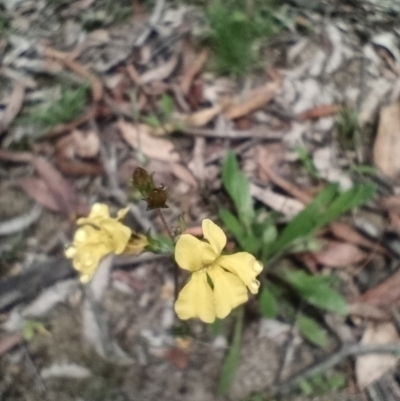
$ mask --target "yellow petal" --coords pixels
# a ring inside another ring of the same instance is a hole
[[[212,263],[216,258],[216,254],[210,244],[202,241],[189,234],[182,234],[179,238],[176,244],[175,251],[175,259],[178,265],[183,269],[194,272]]]
[[[129,205],[128,207],[122,209],[118,211],[116,219],[119,220],[123,219],[126,216],[130,209]]]
[[[108,219],[103,221],[100,227],[104,232],[108,234],[112,241],[114,245],[114,254],[120,254],[124,251],[131,236],[132,230],[128,227],[122,224],[114,219]]]
[[[108,205],[99,203],[95,203],[92,207],[89,215],[88,218],[93,218],[97,217],[110,218],[109,208]]]
[[[221,228],[214,223],[209,219],[204,219],[202,222],[202,229],[204,237],[210,244],[217,255],[220,255],[222,251],[226,244],[226,236]]]
[[[141,234],[134,234],[129,240],[129,241],[122,254],[137,255],[143,252],[145,248],[149,243],[147,237]]]
[[[192,318],[198,318],[207,323],[212,323],[215,319],[215,315],[213,297],[213,292],[207,280],[207,275],[205,271],[199,271],[194,273],[193,273],[189,281],[180,292],[177,300],[175,303],[175,309],[176,313],[180,319],[185,320]]]
[[[207,271],[213,283],[214,289],[213,287],[216,316],[221,319],[225,318],[234,308],[248,300],[248,294],[247,289],[243,282],[235,275],[224,270],[217,265],[212,265]]]
[[[255,257],[249,253],[245,252],[240,252],[230,255],[225,255],[221,256],[217,259],[216,263],[223,268],[234,274],[242,280],[245,285],[250,287],[253,283],[257,275],[261,272],[263,267],[261,263],[255,259]]]

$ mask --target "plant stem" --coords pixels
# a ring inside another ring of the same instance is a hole
[[[158,207],[157,211],[160,218],[172,241],[176,241],[167,223],[164,215],[161,209],[159,208]],[[174,265],[174,299],[176,300],[178,296],[178,267],[176,263]]]

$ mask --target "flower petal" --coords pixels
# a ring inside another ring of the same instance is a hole
[[[130,209],[129,205],[128,207],[122,209],[117,212],[117,216],[116,219],[119,220],[123,219],[126,216]]]
[[[214,262],[217,256],[210,244],[202,241],[189,234],[182,234],[179,238],[176,244],[175,251],[175,259],[178,265],[183,269],[194,272]]]
[[[109,207],[108,205],[99,203],[95,203],[92,207],[89,215],[88,218],[94,218],[99,217],[106,218],[110,218]]]
[[[255,257],[249,253],[245,252],[240,252],[230,255],[225,255],[221,256],[217,259],[216,263],[224,269],[234,274],[241,279],[246,286],[248,286],[250,291],[254,294],[258,292],[259,284],[255,277],[262,272],[263,267],[261,263],[255,259]]]
[[[175,311],[180,319],[185,320],[196,317],[207,323],[211,323],[215,321],[215,316],[213,296],[213,292],[207,280],[207,275],[205,271],[199,271],[194,273],[193,273],[189,281],[180,292],[177,300],[175,303]]]
[[[121,254],[124,250],[132,234],[132,230],[128,227],[122,224],[114,219],[105,219],[101,225],[101,229],[111,238],[114,245],[114,254]]]
[[[238,277],[231,273],[224,270],[217,265],[213,265],[207,272],[212,280],[214,287],[213,289],[214,295],[215,308],[216,316],[221,319],[225,318],[234,308],[248,300],[248,294],[247,289],[243,282]]]
[[[222,251],[226,244],[227,239],[225,234],[221,228],[209,219],[204,219],[202,222],[202,229],[204,237],[210,244],[214,250],[217,255],[220,255]]]

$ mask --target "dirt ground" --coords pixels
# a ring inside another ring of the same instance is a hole
[[[350,1],[289,1],[273,8],[272,18],[279,30],[254,43],[258,62],[242,76],[222,76],[214,72],[215,51],[203,37],[208,28],[203,2],[79,0],[2,0],[0,8],[0,400],[181,401],[257,401],[400,400],[396,371],[398,351],[386,352],[383,345],[400,343],[398,327],[400,232],[399,182],[400,120],[400,6],[398,2]],[[375,182],[377,197],[321,233],[326,249],[279,260],[279,267],[304,266],[310,273],[335,274],[341,279],[340,289],[350,306],[349,315],[340,318],[330,312],[318,315],[330,335],[327,345],[321,349],[308,343],[282,315],[275,319],[262,318],[255,298],[247,303],[239,366],[228,394],[216,397],[217,383],[232,335],[233,319],[226,319],[219,332],[198,321],[176,324],[173,308],[173,259],[166,253],[116,258],[100,302],[93,302],[63,253],[74,233],[76,216],[86,215],[95,201],[109,204],[114,211],[130,204],[129,224],[134,230],[167,233],[156,213],[148,210],[137,194],[129,198],[133,168],[143,164],[168,190],[167,223],[174,228],[182,213],[191,232],[198,233],[202,218],[218,220],[219,208],[232,206],[221,182],[221,160],[230,148],[238,157],[256,204],[279,214],[281,226],[292,219],[327,182],[338,183],[346,190],[359,182]],[[314,367],[314,373],[340,373],[345,380],[338,390],[330,387],[307,394],[290,380]],[[377,352],[361,356],[362,351],[339,353],[349,344],[380,346]],[[172,101],[173,113],[159,103],[166,93]],[[299,147],[309,155],[302,159]]]

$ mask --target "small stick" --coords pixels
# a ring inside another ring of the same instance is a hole
[[[343,346],[336,352],[330,355],[325,360],[313,364],[294,376],[276,386],[271,389],[271,393],[274,395],[283,394],[287,393],[296,386],[299,381],[306,379],[309,377],[333,367],[341,362],[348,357],[353,356],[377,353],[381,354],[400,353],[400,344],[398,343],[389,344],[367,345],[355,343],[357,344],[348,344]]]

